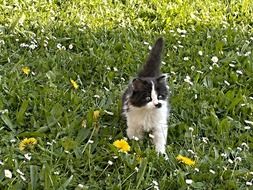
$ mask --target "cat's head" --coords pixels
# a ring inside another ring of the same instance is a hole
[[[168,91],[166,81],[167,78],[166,75],[161,75],[161,76],[153,78],[135,78],[132,82],[132,93],[130,97],[130,102],[133,106],[138,107],[145,107],[149,109],[158,109],[165,105],[166,100],[168,96]]]

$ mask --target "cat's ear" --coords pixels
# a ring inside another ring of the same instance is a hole
[[[162,84],[166,83],[167,79],[167,74],[163,74],[155,79],[158,81],[156,82]]]
[[[143,89],[146,81],[143,80],[139,78],[135,78],[134,80],[133,78],[132,85],[134,91],[139,91]]]

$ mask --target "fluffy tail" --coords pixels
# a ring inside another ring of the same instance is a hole
[[[161,56],[163,48],[164,42],[163,38],[159,37],[161,38],[158,38],[155,44],[152,48],[148,58],[145,65],[144,65],[143,69],[139,72],[138,77],[155,77],[160,75],[160,72]]]

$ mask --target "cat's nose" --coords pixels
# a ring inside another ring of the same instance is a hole
[[[155,105],[156,108],[159,108],[163,105],[160,103],[156,104]]]

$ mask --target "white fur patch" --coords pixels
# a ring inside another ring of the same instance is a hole
[[[131,105],[129,105],[129,110],[125,113],[127,120],[127,134],[130,139],[132,139],[136,137],[140,139],[143,137],[143,133],[152,131],[152,133],[154,137],[153,141],[158,152],[165,153],[165,148],[167,136],[167,120],[169,112],[167,104],[167,101],[157,99],[157,94],[152,88],[152,101],[147,104],[146,106],[142,107],[135,107]],[[161,108],[156,108],[153,102],[154,95],[155,97],[155,101],[162,104]]]
[[[152,103],[155,105],[159,104],[158,103],[157,92],[155,90],[154,84],[152,81],[152,88],[151,93]]]

